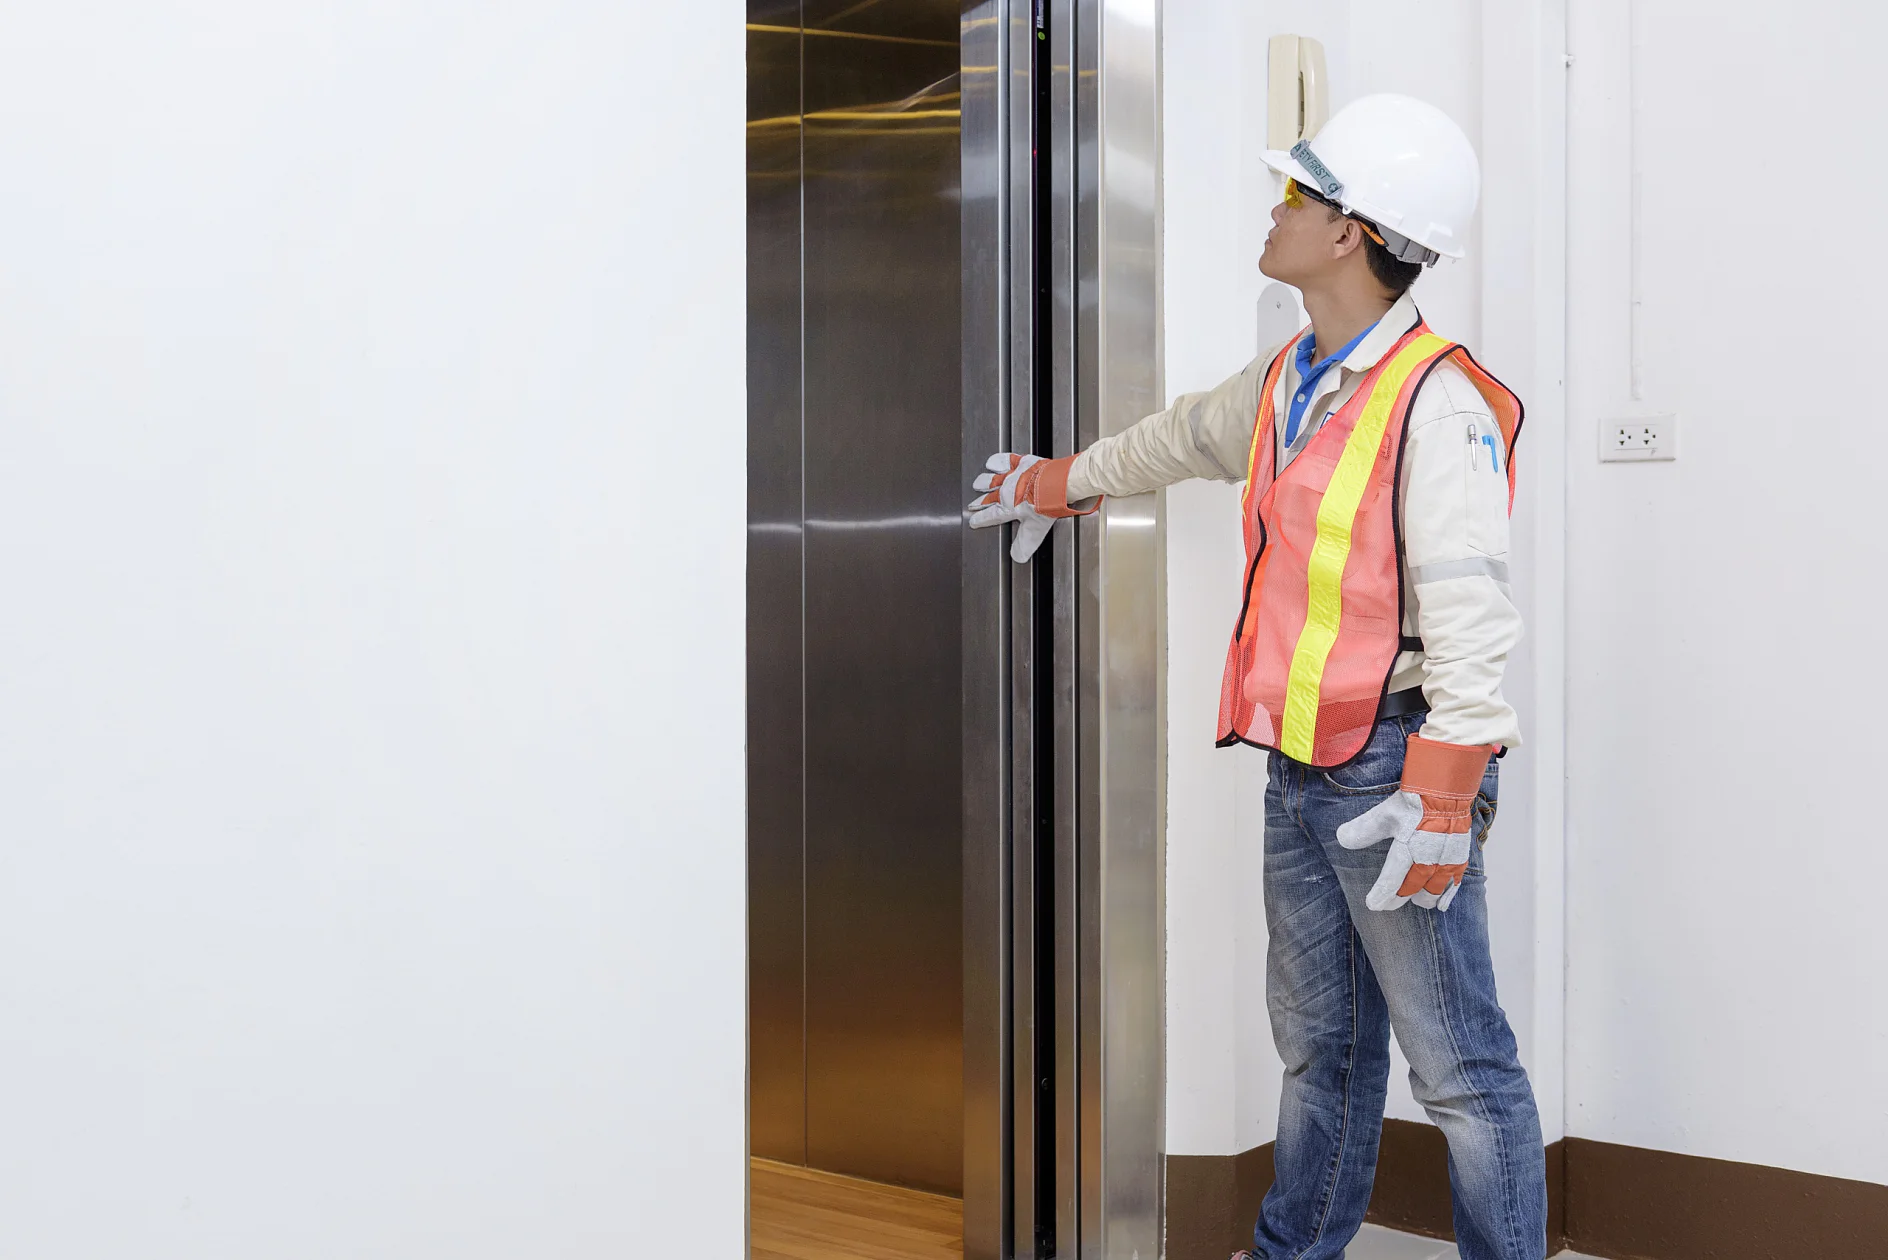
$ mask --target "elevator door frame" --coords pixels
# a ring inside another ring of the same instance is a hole
[[[1160,1254],[1164,1155],[1164,693],[1164,535],[1158,494],[1108,500],[1099,514],[1056,529],[1034,565],[1009,564],[1007,530],[967,533],[964,544],[965,1248],[966,1260],[1041,1260],[1048,1255],[1151,1260]],[[973,476],[995,449],[1064,455],[1124,429],[1162,404],[1158,349],[1159,107],[1158,0],[967,0],[962,35],[965,476]]]

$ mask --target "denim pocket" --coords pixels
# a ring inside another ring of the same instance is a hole
[[[1341,794],[1364,795],[1384,795],[1400,787],[1408,734],[1413,722],[1419,724],[1424,715],[1414,714],[1380,721],[1375,728],[1370,741],[1357,757],[1343,766],[1320,772],[1327,784]]]

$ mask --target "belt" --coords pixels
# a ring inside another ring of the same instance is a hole
[[[1430,707],[1421,687],[1414,687],[1391,693],[1384,697],[1379,714],[1379,720],[1394,718],[1425,711]]]

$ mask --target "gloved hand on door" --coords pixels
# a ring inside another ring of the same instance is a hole
[[[973,488],[984,493],[970,502],[969,527],[979,529],[1014,521],[1018,526],[1009,551],[1015,563],[1025,563],[1049,533],[1055,519],[1089,514],[1098,509],[1101,500],[1098,496],[1084,508],[1072,508],[1067,501],[1067,481],[1075,455],[1049,461],[1040,456],[1000,453],[991,457],[986,466],[989,470],[974,479]]]
[[[1346,849],[1363,849],[1387,839],[1392,842],[1381,872],[1365,901],[1371,911],[1395,910],[1411,899],[1421,907],[1447,911],[1469,864],[1473,802],[1495,746],[1466,746],[1433,741],[1412,734],[1408,737],[1400,790],[1367,812],[1338,828],[1336,838]]]

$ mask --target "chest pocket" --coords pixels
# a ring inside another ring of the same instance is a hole
[[[1273,514],[1272,533],[1291,551],[1301,568],[1316,541],[1316,517],[1324,491],[1336,469],[1336,461],[1326,448],[1317,447],[1315,443],[1300,454],[1278,478],[1273,491]]]

